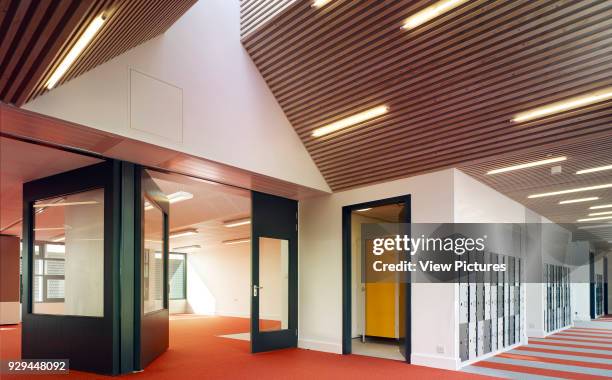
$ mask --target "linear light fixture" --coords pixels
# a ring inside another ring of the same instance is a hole
[[[402,28],[407,30],[415,28],[437,17],[466,2],[468,0],[443,0],[437,2],[426,8],[414,14],[407,19],[406,20],[403,25]]]
[[[174,252],[192,252],[198,250],[202,248],[201,245],[189,245],[187,246],[176,247],[172,248],[173,253]]]
[[[382,115],[388,112],[389,108],[385,105],[381,105],[356,114],[316,129],[312,133],[312,137],[320,137],[327,134],[335,132],[353,125],[358,124],[377,117]]]
[[[517,170],[534,167],[545,165],[558,162],[564,161],[568,158],[565,156],[558,157],[552,158],[527,163],[500,168],[492,170],[486,173],[489,175]]]
[[[169,238],[174,238],[187,236],[194,235],[198,233],[198,230],[194,228],[190,228],[190,229],[181,230],[172,232],[169,234]]]
[[[67,72],[70,67],[76,60],[104,24],[106,17],[103,13],[92,20],[92,21],[74,45],[66,56],[55,70],[49,79],[46,84],[47,89],[52,89],[66,72]]]
[[[557,102],[546,105],[515,115],[512,121],[517,123],[531,120],[558,113],[563,112],[607,100],[612,98],[612,87],[608,87],[603,89],[575,97],[570,98]]]
[[[51,241],[54,242],[62,242],[66,240],[65,235],[62,235],[52,239]]]
[[[607,224],[594,225],[582,226],[578,227],[578,229],[583,230],[595,229],[604,228],[612,228],[612,222],[610,222]]]
[[[239,239],[235,239],[222,241],[223,244],[230,245],[245,243],[251,242],[249,238],[241,238]]]
[[[66,206],[83,205],[87,205],[98,204],[98,202],[96,201],[76,201],[74,202],[69,202],[47,203],[38,203],[33,206],[35,208],[55,207]]]
[[[612,188],[612,183],[606,184],[586,187],[571,189],[564,190],[552,192],[544,193],[529,195],[528,198],[537,198],[551,196],[560,195],[578,192],[596,190],[608,188]]]
[[[251,223],[250,217],[246,217],[246,218],[237,219],[223,222],[224,226],[229,228],[234,227],[236,227],[249,224]]]
[[[585,222],[603,220],[612,219],[612,216],[601,216],[599,217],[595,217],[579,219],[578,218],[577,222]]]
[[[589,197],[585,198],[575,199],[560,201],[559,204],[568,204],[585,202],[597,200],[600,198],[598,197]]]
[[[54,231],[63,230],[66,228],[62,227],[44,227],[42,228],[34,228],[33,231]]]
[[[171,204],[191,199],[193,198],[193,194],[183,191],[180,191],[167,195],[168,202]],[[145,201],[145,210],[150,210],[154,208],[152,204],[147,201]]]
[[[325,5],[331,1],[332,0],[314,0],[312,3],[312,7],[319,8]]]
[[[606,165],[608,166],[604,166],[587,169],[577,171],[576,174],[584,174],[602,171],[608,170],[612,170],[612,165]]]
[[[608,215],[612,214],[612,211],[601,211],[603,212],[599,212],[589,213],[589,216],[593,216]]]
[[[592,206],[588,209],[597,209],[612,208],[612,204],[606,204],[602,205]]]
[[[371,210],[373,208],[362,208],[364,209],[360,209],[354,210],[357,212],[363,212]]]

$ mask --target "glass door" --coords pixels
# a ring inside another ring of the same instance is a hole
[[[297,346],[297,201],[255,192],[252,192],[252,282],[251,305],[251,349],[253,353]]]
[[[140,359],[140,369],[144,368],[158,356],[167,350],[169,342],[168,265],[169,234],[168,225],[169,203],[167,198],[145,169],[140,169],[141,196],[137,197],[139,204],[137,208],[140,214],[140,232],[140,255],[137,259],[138,263],[137,267],[140,274],[139,286],[135,287],[138,303],[136,310],[140,310],[140,330],[137,339],[140,343],[140,354],[135,357]]]
[[[120,214],[119,204],[113,194],[120,180],[117,161],[109,161],[25,183],[23,189],[24,214],[23,221],[23,302],[22,355],[23,359],[69,359],[70,369],[74,369],[109,374],[118,374],[119,356],[115,348],[118,343],[117,330],[118,310],[115,306],[117,301],[118,282],[114,280],[119,272],[117,262],[119,255],[117,244],[119,237],[115,226]]]

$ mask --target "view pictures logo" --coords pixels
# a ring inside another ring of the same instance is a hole
[[[481,238],[450,237],[442,238],[428,238],[423,235],[416,238],[409,237],[408,235],[395,235],[395,237],[381,238],[377,238],[373,240],[373,254],[378,256],[387,252],[406,252],[415,255],[420,251],[429,252],[452,252],[460,256],[467,252],[475,250],[479,251],[483,251],[485,247],[486,234]]]

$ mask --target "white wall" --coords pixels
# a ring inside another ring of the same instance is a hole
[[[571,295],[572,315],[574,321],[590,320],[590,295],[589,272],[589,254],[590,248],[588,242],[573,242],[568,245],[568,258],[571,260],[570,263],[573,267],[570,273],[571,289]]]
[[[198,2],[163,35],[129,51],[36,99],[23,107],[27,109],[172,149],[325,191],[329,188],[240,42],[239,0],[207,0]],[[158,110],[169,108],[169,102],[174,104],[175,117]],[[137,92],[138,96],[132,99],[133,106],[130,110],[130,90]],[[156,99],[163,105],[157,107],[145,103]],[[177,128],[162,123],[163,119],[173,125],[177,122]],[[132,75],[131,90],[130,85],[130,69],[136,70]],[[135,130],[137,120],[144,125]]]
[[[453,222],[453,169],[439,172],[368,186],[304,200],[300,204],[299,216],[300,220],[299,291],[299,347],[341,353],[342,347],[342,226],[341,210],[343,206],[408,194],[412,194],[412,222]],[[416,364],[431,365],[448,368],[455,367],[457,354],[454,342],[455,320],[454,300],[455,296],[454,286],[445,284],[413,284],[412,289],[413,347],[412,362]],[[445,353],[437,353],[439,345]]]

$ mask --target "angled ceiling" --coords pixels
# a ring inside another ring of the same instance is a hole
[[[0,0],[0,101],[20,106],[46,91],[45,83],[93,19],[103,13],[107,16],[107,20],[102,28],[58,83],[58,86],[144,42],[164,32],[184,13],[194,4],[196,0],[168,0],[160,1],[138,0]]]
[[[366,1],[332,0],[320,8],[312,7],[312,1],[281,2],[244,0],[242,4],[243,32],[242,42],[330,186],[335,191],[451,167],[490,161],[491,157],[511,154],[515,157],[542,154],[540,147],[556,147],[612,134],[612,101],[605,101],[579,110],[520,124],[509,122],[516,113],[576,95],[612,85],[612,5],[609,1],[509,0],[491,1],[477,0],[468,2],[429,22],[409,31],[400,28],[407,17],[433,3],[429,1]],[[383,116],[317,139],[310,136],[314,129],[381,104],[389,106],[389,112]],[[252,21],[255,13],[274,17],[262,17],[260,22]],[[281,3],[283,9],[271,9]]]

